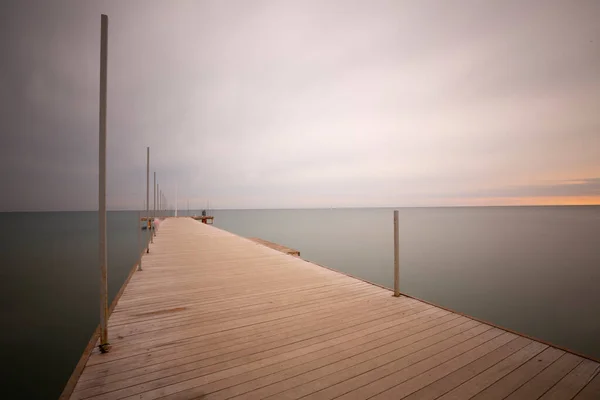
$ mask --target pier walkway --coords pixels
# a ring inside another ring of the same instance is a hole
[[[109,320],[109,339],[113,349],[105,355],[93,350],[71,395],[71,399],[298,399],[508,399],[600,399],[600,380],[598,363],[536,341],[405,296],[395,298],[390,291],[283,253],[189,218],[170,218],[163,222],[148,255],[143,255],[143,271],[134,273]]]

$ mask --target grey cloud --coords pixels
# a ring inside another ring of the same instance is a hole
[[[469,198],[481,193],[496,196],[529,196],[574,193],[597,195],[589,185],[546,184],[569,179],[594,179],[600,175],[600,74],[600,3],[593,1],[492,1],[426,2],[374,1],[219,1],[37,2],[2,2],[0,42],[5,55],[0,62],[0,183],[7,195],[0,196],[0,209],[94,209],[97,205],[98,78],[99,14],[109,14],[108,203],[113,208],[138,208],[145,195],[145,147],[152,147],[152,167],[172,201],[176,183],[181,197],[204,205],[207,199],[223,207],[288,207],[346,205],[443,205],[445,198]]]

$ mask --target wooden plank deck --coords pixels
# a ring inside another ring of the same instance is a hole
[[[289,248],[285,246],[281,245],[262,239],[254,237],[250,237],[249,239],[254,242],[286,254],[299,257],[300,255],[300,251],[295,249]]]
[[[163,221],[150,253],[143,257],[143,270],[133,275],[109,320],[110,353],[101,354],[96,350],[91,354],[72,394],[71,399],[263,399],[367,399],[470,399],[600,399],[600,379],[598,363],[408,297],[395,298],[387,290],[254,243],[249,240],[187,218],[174,218]]]

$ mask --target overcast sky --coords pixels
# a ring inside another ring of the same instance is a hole
[[[200,208],[209,200],[214,207],[231,208],[536,204],[600,203],[600,0],[551,1],[299,1],[103,1],[1,1],[0,8],[0,210],[93,210],[98,208],[98,113],[100,13],[109,15],[108,78],[108,206],[112,209],[142,208],[145,196],[145,148],[151,146],[151,167],[172,203],[178,186],[179,207]]]

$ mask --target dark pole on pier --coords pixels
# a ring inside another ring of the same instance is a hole
[[[108,19],[107,15],[101,15],[100,77],[99,126],[99,257],[101,278],[100,287],[100,341],[99,348],[102,353],[106,353],[111,349],[108,340],[107,324],[108,316],[107,285],[107,253],[106,208],[106,130],[107,104],[107,51],[108,29]]]

